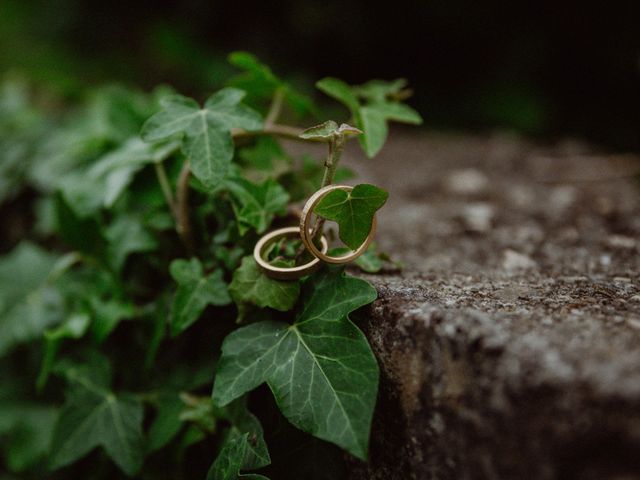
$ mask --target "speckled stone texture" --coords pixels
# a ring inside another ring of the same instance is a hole
[[[381,367],[381,390],[373,426],[370,464],[350,460],[350,479],[542,479],[621,480],[640,479],[640,235],[640,184],[634,176],[640,168],[640,159],[632,155],[610,155],[572,140],[543,147],[509,135],[463,136],[433,134],[410,136],[397,132],[376,160],[365,160],[352,148],[343,162],[360,172],[359,181],[370,181],[390,190],[390,201],[379,216],[378,244],[407,266],[402,272],[391,270],[367,277],[379,290],[379,300],[357,314],[357,320],[368,336]]]

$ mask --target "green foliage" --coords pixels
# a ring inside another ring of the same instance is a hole
[[[102,446],[118,466],[129,475],[135,475],[139,470],[143,461],[143,436],[142,432],[143,406],[138,398],[129,394],[114,394],[109,387],[111,375],[107,364],[101,363],[78,366],[64,364],[61,368],[70,385],[67,396],[56,425],[51,445],[50,468],[57,468],[68,464],[82,457],[98,446]]]
[[[228,84],[248,92],[249,102],[253,104],[271,100],[278,91],[289,106],[300,116],[317,112],[310,98],[298,92],[288,83],[277,77],[268,66],[260,63],[254,55],[246,52],[233,52],[229,57],[229,62],[244,72],[230,79]]]
[[[259,130],[262,126],[262,122],[257,112],[240,103],[245,95],[244,91],[233,88],[225,88],[208,98],[202,109],[195,100],[179,95],[168,96],[160,101],[162,110],[149,119],[144,125],[141,132],[142,138],[149,142],[164,140],[177,136],[182,136],[182,150],[190,162],[192,172],[206,187],[214,189],[229,172],[234,151],[231,130],[235,128],[247,130]]]
[[[365,184],[356,185],[351,192],[339,189],[329,192],[315,207],[315,213],[324,218],[338,223],[340,239],[349,247],[355,250],[364,242],[371,229],[373,218],[377,210],[383,206],[388,196],[387,192],[373,185]]]
[[[350,312],[376,299],[376,291],[365,281],[345,276],[341,270],[319,272],[306,281],[296,320],[291,324],[284,322],[259,322],[239,329],[228,336],[222,346],[222,355],[216,374],[213,395],[214,401],[223,406],[267,381],[282,412],[294,425],[318,437],[335,443],[362,459],[366,459],[370,424],[377,391],[378,371],[376,362],[365,337],[347,317]]]
[[[305,131],[278,123],[279,113],[297,118],[319,109],[249,53],[234,53],[229,60],[242,71],[201,105],[164,87],[148,94],[114,86],[94,88],[72,106],[13,77],[0,84],[0,228],[0,441],[0,470],[15,478],[58,478],[139,478],[144,479],[205,478],[222,479],[279,477],[282,471],[322,473],[314,477],[341,478],[343,459],[335,444],[363,460],[367,458],[368,439],[377,390],[378,368],[365,337],[347,316],[376,297],[369,283],[327,267],[300,281],[279,281],[266,277],[251,256],[259,236],[273,227],[298,223],[289,204],[306,199],[325,180],[341,181],[353,175],[334,161],[330,171],[319,157],[293,158],[280,143],[280,135],[333,145],[361,133],[357,128],[331,121]],[[385,202],[386,192],[363,184],[334,204],[324,201],[317,212],[339,222],[341,238],[350,246],[368,232],[372,215]],[[322,81],[357,112],[356,124],[360,129],[363,108],[387,108],[385,119],[401,118],[388,112],[403,108],[397,97],[405,86],[372,83],[355,89],[334,81]],[[300,243],[279,242],[267,253],[272,261],[293,265]],[[378,271],[384,257],[370,250],[355,263],[366,271]],[[273,425],[279,409],[292,425]],[[276,402],[263,390],[252,391],[262,383],[269,384]]]
[[[408,106],[398,101],[406,84],[405,80],[401,79],[390,82],[374,80],[360,86],[351,86],[336,78],[327,77],[317,82],[316,86],[322,91],[345,105],[351,113],[353,121],[358,128],[364,132],[360,139],[361,146],[367,155],[372,159],[380,150],[387,139],[389,121],[418,125],[422,123],[422,118],[417,112]]]
[[[339,126],[336,122],[330,120],[319,125],[307,129],[299,135],[301,139],[326,142],[338,136],[356,136],[362,134],[361,131],[344,123]]]
[[[233,279],[229,287],[229,291],[231,296],[238,305],[247,304],[251,304],[260,307],[266,307],[285,312],[291,310],[294,306],[298,298],[300,291],[300,286],[299,282],[293,281],[280,281],[269,278],[264,273],[260,271],[252,256],[247,256],[242,259],[241,266],[234,272]]]
[[[0,328],[2,332],[0,336],[0,356],[6,354],[16,345],[36,339],[44,332],[46,328],[59,322],[62,317],[60,296],[56,290],[50,286],[48,279],[56,264],[56,258],[39,247],[27,242],[23,242],[8,255],[0,260]]]
[[[226,284],[222,278],[223,274],[222,270],[218,270],[208,275],[204,274],[202,265],[196,257],[189,260],[178,259],[173,261],[170,266],[170,273],[178,285],[172,305],[170,321],[172,334],[176,335],[181,333],[194,323],[202,314],[207,305],[213,305],[220,306],[228,304],[231,300],[228,293]]]
[[[258,233],[264,233],[276,215],[282,215],[285,211],[289,200],[289,196],[282,186],[272,179],[268,179],[258,186],[242,178],[234,178],[227,183],[227,188],[235,200],[234,206],[240,234],[244,235],[251,227]]]

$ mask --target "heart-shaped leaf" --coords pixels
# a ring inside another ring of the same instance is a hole
[[[383,206],[389,196],[387,192],[373,185],[365,184],[359,184],[349,192],[339,189],[331,191],[317,204],[314,211],[318,215],[324,218],[338,223],[340,239],[349,247],[355,251],[365,240],[370,232],[373,218],[377,210]]]

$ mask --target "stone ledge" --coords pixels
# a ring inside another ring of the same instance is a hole
[[[370,465],[352,464],[351,479],[523,479],[527,478],[640,479],[640,332],[634,316],[623,321],[611,320],[611,315],[572,312],[571,293],[598,298],[615,292],[625,300],[637,295],[636,289],[623,282],[540,279],[518,287],[524,289],[517,295],[509,293],[510,301],[503,300],[505,286],[474,277],[455,276],[447,282],[418,275],[400,277],[370,276],[381,297],[367,310],[360,312],[359,321],[371,342],[382,371],[381,391],[373,430]],[[502,292],[490,307],[484,298],[492,292]],[[627,313],[626,307],[617,311],[622,316]],[[523,314],[523,302],[531,311]]]
[[[402,273],[367,276],[379,290],[379,300],[358,314],[358,322],[369,338],[381,368],[381,389],[372,434],[370,465],[350,461],[351,479],[542,479],[621,480],[640,479],[640,191],[637,181],[640,157],[632,155],[610,155],[574,139],[543,146],[511,135],[437,135],[407,136],[397,132],[376,160],[363,159],[356,149],[348,150],[345,164],[356,167],[360,180],[374,183],[390,190],[390,202],[380,211],[377,238],[380,246],[408,266]]]

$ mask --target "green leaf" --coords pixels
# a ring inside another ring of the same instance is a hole
[[[172,335],[175,336],[181,333],[198,320],[205,308],[209,305],[221,306],[228,304],[231,300],[225,283],[223,279],[223,272],[219,269],[205,276],[201,262],[196,257],[189,260],[177,259],[170,264],[170,272],[174,280],[179,284],[172,304],[170,321]]]
[[[326,77],[316,83],[316,87],[324,93],[342,103],[351,111],[356,111],[359,107],[359,102],[357,97],[352,90],[352,87],[343,81],[336,78]]]
[[[315,84],[320,90],[344,104],[350,111],[357,127],[365,132],[360,138],[360,144],[369,158],[373,157],[380,151],[386,140],[388,132],[387,121],[393,121],[417,125],[422,123],[422,119],[418,113],[408,106],[396,101],[392,97],[400,92],[406,85],[406,81],[401,79],[391,82],[386,82],[379,80],[374,80],[362,86],[351,86],[340,80],[332,78],[326,78]],[[364,103],[360,101],[359,96],[363,99]]]
[[[295,112],[299,115],[303,115],[314,112],[315,108],[310,98],[297,92],[288,84],[275,75],[269,67],[258,60],[257,57],[247,52],[239,51],[233,52],[229,55],[229,63],[245,71],[229,80],[228,84],[246,91],[251,99],[253,97],[260,100],[270,100],[274,95],[278,91],[282,92],[284,99]]]
[[[238,479],[251,480],[269,480],[265,476],[257,474],[241,474],[240,471],[243,467],[246,454],[250,444],[249,433],[242,434],[232,434],[227,437],[218,456],[212,466],[207,475],[207,480],[234,480]]]
[[[86,217],[94,214],[101,208],[111,208],[130,184],[136,174],[148,164],[162,162],[179,148],[179,143],[175,141],[150,144],[143,142],[138,136],[130,139],[116,149],[101,157],[86,170],[75,170],[63,178],[61,182],[61,189],[66,202],[79,217]]]
[[[385,81],[376,79],[369,81],[362,85],[352,87],[352,91],[357,95],[372,102],[385,102],[391,97],[397,96],[406,87],[408,83],[406,79],[401,78],[391,81]]]
[[[363,149],[369,158],[374,157],[382,148],[386,140],[388,133],[387,123],[385,117],[378,110],[367,107],[362,107],[358,112],[358,123],[365,133],[360,139],[360,143]]]
[[[155,418],[148,431],[146,445],[146,452],[149,453],[156,451],[165,446],[179,433],[183,425],[180,415],[185,407],[184,403],[180,398],[178,394],[174,392],[161,394],[156,404],[156,413]]]
[[[289,200],[289,196],[282,186],[272,179],[268,179],[258,185],[241,178],[237,177],[227,181],[227,188],[235,200],[234,209],[238,222],[238,227],[241,235],[245,234],[249,228],[254,228],[257,233],[263,233],[270,225],[275,215],[284,215]]]
[[[239,157],[243,160],[250,166],[259,170],[270,172],[274,170],[274,163],[279,164],[289,164],[290,160],[278,142],[274,137],[266,136],[257,138],[253,146],[246,146],[239,151]]]
[[[283,281],[269,278],[260,270],[252,256],[247,256],[242,259],[240,267],[236,269],[229,287],[229,292],[233,300],[238,304],[249,303],[263,308],[267,307],[282,311],[288,311],[292,309],[298,298],[300,291],[300,284],[296,281]]]
[[[366,339],[362,333],[347,317],[350,312],[376,299],[376,290],[364,280],[345,276],[340,269],[327,269],[310,277],[304,284],[301,305],[293,324],[267,321],[251,324],[232,332],[224,341],[215,379],[213,398],[218,405],[225,405],[266,381],[273,392],[280,410],[295,426],[320,438],[335,443],[361,459],[366,459],[371,421],[376,398],[378,379],[377,364]]]
[[[349,192],[340,189],[334,190],[327,194],[315,207],[315,213],[323,218],[337,222],[339,226],[339,237],[349,247],[355,251],[365,240],[371,229],[373,218],[377,210],[383,206],[389,196],[387,192],[375,186],[367,184],[361,184],[356,186]]]
[[[96,342],[101,343],[109,336],[122,320],[133,318],[135,314],[134,306],[130,302],[117,298],[112,298],[107,300],[94,296],[90,300],[94,318],[92,329],[93,336]]]
[[[262,126],[260,114],[240,103],[245,94],[240,90],[233,88],[225,88],[212,95],[205,103],[203,109],[192,99],[178,95],[167,96],[161,100],[162,110],[150,118],[144,125],[141,132],[142,138],[149,142],[166,139],[178,135],[183,137],[182,144],[183,153],[189,158],[193,175],[208,188],[214,189],[229,172],[234,150],[231,129],[259,130]]]
[[[58,259],[34,244],[24,241],[8,254],[0,259],[0,332],[0,356],[5,354],[16,345],[39,338],[45,329],[59,322],[62,318],[63,309],[62,300],[58,291],[48,284],[48,279],[55,273]]]
[[[334,137],[339,127],[337,123],[333,120],[329,120],[321,124],[308,128],[301,133],[299,137],[303,139],[309,139],[321,141],[326,141],[326,140]]]
[[[326,141],[341,136],[354,136],[362,134],[362,131],[356,128],[344,123],[339,126],[336,122],[330,120],[318,125],[304,130],[299,136],[299,138],[317,141]]]
[[[266,443],[264,439],[262,427],[258,418],[249,411],[247,407],[247,399],[245,395],[226,406],[226,415],[231,423],[231,434],[237,434],[239,435],[248,434],[248,443],[242,468],[249,470],[261,468],[270,464],[271,460]]]
[[[62,240],[69,246],[76,250],[89,255],[98,260],[104,264],[109,264],[106,258],[107,244],[102,227],[94,217],[82,218],[78,216],[65,200],[62,195],[58,194],[55,202],[57,231]]]
[[[374,244],[372,244],[365,252],[354,261],[354,264],[363,271],[369,273],[377,273],[383,268],[383,259],[376,251]],[[333,256],[339,256],[347,254],[352,251],[346,247],[338,247],[330,250],[329,254]]]
[[[55,409],[49,406],[35,404],[30,402],[13,400],[0,402],[0,438],[2,438],[5,464],[9,471],[18,473],[34,467],[44,460],[49,448],[57,413]]]
[[[89,315],[85,313],[78,313],[69,317],[66,322],[53,329],[48,330],[44,332],[45,347],[45,351],[41,368],[36,384],[40,391],[45,385],[54,363],[57,352],[64,339],[79,339],[84,335],[88,328],[91,320]]]
[[[139,471],[143,461],[144,443],[142,432],[143,406],[137,398],[129,394],[115,394],[109,390],[109,371],[103,367],[96,369],[89,367],[70,367],[64,372],[70,384],[66,400],[55,427],[50,456],[50,468],[56,469],[69,464],[83,457],[96,447],[102,446],[106,452],[125,473],[132,476]]]
[[[396,102],[382,102],[380,103],[375,103],[369,104],[366,108],[377,113],[382,116],[387,120],[391,120],[397,122],[416,125],[422,124],[422,118],[416,111],[407,105]]]
[[[109,243],[107,254],[111,264],[116,271],[121,271],[128,256],[133,253],[148,252],[157,248],[158,243],[155,237],[145,228],[140,219],[133,215],[125,214],[117,217],[111,225],[105,230],[105,236]]]

